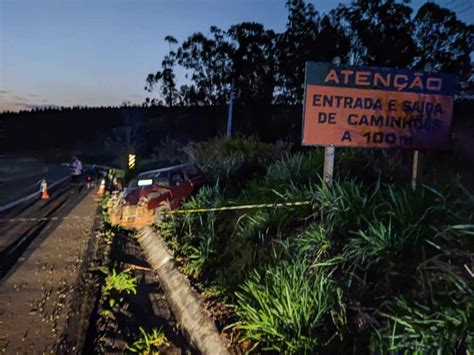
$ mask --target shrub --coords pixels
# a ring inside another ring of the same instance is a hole
[[[474,350],[474,304],[471,293],[470,299],[459,302],[454,300],[443,303],[438,302],[433,305],[425,305],[399,297],[385,305],[384,310],[378,313],[386,320],[384,327],[374,332],[371,339],[371,352],[416,353],[450,353],[454,352],[461,353]]]
[[[322,169],[324,161],[324,149],[318,148],[306,153],[301,153],[301,152],[291,155],[287,155],[282,159],[277,161],[270,165],[264,179],[264,185],[285,188],[287,184],[293,184],[299,186],[313,182],[318,182],[320,179],[318,175],[318,171],[322,173]]]
[[[206,142],[195,143],[191,143],[183,148],[189,159],[198,163],[209,175],[214,181],[218,181],[223,187],[227,186],[237,190],[244,185],[245,182],[264,173],[267,166],[281,155],[280,149],[270,144],[263,143],[252,137],[248,138],[236,138],[228,139],[224,137],[220,137]]]
[[[327,275],[322,272],[310,274],[306,265],[300,262],[290,263],[285,262],[269,268],[263,273],[254,272],[236,293],[237,301],[236,313],[240,320],[234,326],[244,332],[242,340],[251,340],[255,347],[260,345],[263,350],[273,350],[283,353],[298,353],[309,352],[319,346],[327,345],[335,335],[336,329],[332,324],[330,313],[337,299],[335,286]]]

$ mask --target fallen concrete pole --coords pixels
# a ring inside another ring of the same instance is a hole
[[[161,236],[150,227],[144,227],[138,232],[137,237],[143,251],[154,272],[159,278],[161,287],[165,292],[166,298],[176,319],[183,329],[186,334],[190,344],[203,354],[217,355],[229,353],[218,333],[214,323],[207,315],[203,305],[196,293],[192,288],[187,278],[179,271],[173,258],[167,248]]]

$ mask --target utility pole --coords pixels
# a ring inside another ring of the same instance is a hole
[[[230,98],[230,100],[228,108],[227,130],[227,134],[226,135],[227,139],[230,139],[232,134],[232,118],[233,110],[234,90],[234,80],[232,80]]]
[[[415,190],[418,184],[420,177],[419,178],[421,168],[420,163],[421,158],[419,150],[415,150],[414,149],[413,154],[412,172],[411,185],[413,190]],[[433,69],[433,67],[432,63],[428,62],[427,62],[424,67],[424,72],[427,73],[432,73]]]

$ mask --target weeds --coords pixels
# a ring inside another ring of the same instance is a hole
[[[293,353],[308,352],[317,347],[327,345],[336,334],[336,328],[328,329],[327,324],[330,320],[330,313],[334,305],[336,290],[334,285],[325,273],[309,274],[308,269],[304,264],[299,262],[291,264],[284,263],[269,268],[263,273],[254,272],[236,294],[237,300],[237,308],[236,312],[240,320],[235,326],[239,329],[245,331],[242,341],[251,340],[255,347],[260,345],[263,350],[273,350],[283,353]]]
[[[113,238],[115,237],[115,233],[114,231],[110,229],[106,229],[97,233],[97,238],[103,238],[108,245],[112,244]]]
[[[109,308],[104,311],[104,315],[110,315],[110,311],[115,309],[124,302],[123,294],[128,294],[126,295],[132,294],[136,295],[137,291],[136,287],[137,285],[137,280],[130,273],[122,271],[117,273],[115,269],[110,270],[112,271],[102,270],[106,275],[105,282],[102,293],[106,303]]]
[[[384,305],[385,311],[381,311],[380,315],[387,320],[384,328],[375,331],[371,340],[372,351],[401,353],[399,352],[430,353],[434,352],[449,353],[455,350],[462,352],[468,350],[472,351],[474,343],[474,303],[471,299],[464,302],[451,301],[444,303],[439,303],[429,306],[414,302],[410,302],[403,298],[398,298]]]
[[[146,355],[153,354],[160,354],[160,351],[166,350],[171,345],[161,329],[154,328],[149,334],[141,327],[139,329],[142,335],[142,337],[137,340],[130,346],[127,345],[126,349],[134,353],[138,353]]]

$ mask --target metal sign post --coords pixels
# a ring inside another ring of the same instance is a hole
[[[327,146],[325,147],[324,156],[324,166],[323,179],[324,183],[328,186],[331,186],[333,182],[335,154],[335,148],[332,144],[331,146]]]
[[[335,150],[334,144],[333,145],[325,146],[324,157],[323,181],[324,184],[329,187],[332,186],[334,173]],[[341,58],[337,56],[333,59],[332,63],[337,67],[341,64]]]
[[[420,166],[420,155],[419,150],[414,150],[413,154],[412,173],[411,185],[413,190],[415,190],[417,186],[419,172]],[[433,68],[431,63],[429,62],[425,64],[424,68],[424,72],[429,75],[433,72]]]
[[[413,153],[413,157],[412,174],[411,185],[413,190],[415,190],[417,185],[418,172],[419,166],[419,152],[420,151],[416,150]]]

